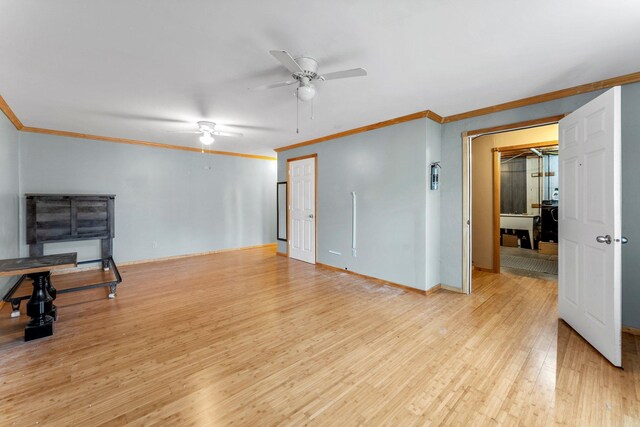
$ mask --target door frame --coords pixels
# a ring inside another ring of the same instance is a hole
[[[518,145],[492,148],[493,160],[493,211],[492,215],[493,219],[493,273],[500,273],[500,211],[501,195],[500,190],[501,180],[500,167],[501,153],[520,149],[541,148],[559,146],[559,140],[551,140],[547,141]],[[532,249],[533,247],[533,236],[529,236],[532,241]]]
[[[463,149],[462,150],[462,179],[463,183],[462,194],[463,219],[462,224],[462,293],[469,295],[472,291],[472,248],[471,244],[472,238],[472,190],[471,186],[472,166],[472,152],[471,148],[474,139],[481,136],[491,134],[537,127],[557,123],[569,113],[564,114],[491,127],[465,131],[461,135]],[[494,234],[495,232],[495,218],[494,216]],[[494,201],[494,212],[495,210],[495,199]],[[494,264],[495,262],[495,251],[494,253]]]
[[[290,162],[314,158],[314,236],[315,245],[314,252],[314,262],[317,263],[318,242],[317,223],[318,197],[318,164],[317,153],[313,153],[311,154],[289,158],[287,160],[286,177],[287,175],[287,207],[286,212],[287,220],[286,218],[287,241],[287,250],[286,254],[290,259],[290,234],[289,230],[290,224],[290,203],[291,193],[290,188],[291,184],[290,175]]]

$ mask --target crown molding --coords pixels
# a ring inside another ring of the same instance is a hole
[[[430,110],[426,110],[337,133],[290,145],[277,148],[273,151],[280,152],[369,131],[405,122],[423,118],[428,118],[438,123],[443,124],[512,109],[554,100],[622,85],[640,82],[640,71],[625,75],[525,98],[444,117]],[[197,148],[120,138],[102,136],[24,126],[11,109],[4,99],[0,95],[0,109],[5,114],[18,130],[22,131],[112,142],[149,146],[153,147],[234,156],[268,160],[277,160],[273,157],[212,150],[202,150]]]
[[[305,146],[311,145],[330,140],[373,130],[405,122],[424,118],[428,118],[438,123],[442,123],[443,118],[429,109],[415,113],[387,120],[345,131],[318,138],[274,149],[277,152],[285,151]]]
[[[124,138],[120,138],[57,130],[27,126],[24,126],[6,102],[2,96],[0,96],[0,109],[13,124],[18,131],[67,137],[84,139],[144,146],[151,147],[186,151],[229,156],[241,157],[255,159],[275,161],[276,157],[231,152],[205,149],[176,145],[137,140]]]
[[[151,147],[186,151],[222,155],[240,157],[264,160],[270,160],[274,161],[278,159],[273,157],[232,152],[203,149],[192,147],[159,143],[154,142],[112,137],[72,132],[33,127],[22,127],[21,131],[25,132],[68,137],[93,140],[144,146]]]
[[[640,82],[640,72],[629,74],[547,93],[478,109],[443,117],[430,110],[426,110],[373,124],[314,139],[278,148],[273,151],[281,152],[346,136],[364,132],[412,120],[423,118],[428,118],[438,123],[443,124],[521,107],[581,94],[609,88],[616,86]]]
[[[504,103],[482,108],[444,117],[443,123],[447,123],[507,110],[521,107],[550,101],[576,95],[610,88],[616,86],[640,82],[640,72],[637,72],[625,75],[559,90]]]
[[[4,99],[0,94],[0,109],[6,116],[10,120],[17,130],[23,130],[24,126]]]

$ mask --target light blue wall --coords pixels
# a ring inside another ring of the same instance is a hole
[[[420,289],[427,289],[439,283],[440,192],[428,190],[427,164],[440,159],[440,125],[428,119],[421,119],[279,153],[278,160],[278,181],[286,181],[286,167],[287,159],[317,152],[318,161],[317,262]],[[357,192],[358,207],[357,230],[358,249],[356,258],[351,255],[351,191]],[[278,241],[279,251],[286,252],[286,243]],[[331,254],[328,250],[339,251],[342,255]]]
[[[629,238],[629,243],[622,247],[623,313],[623,325],[640,328],[640,84],[626,85],[622,90],[622,229],[623,235]]]
[[[442,283],[461,288],[462,276],[462,150],[461,134],[465,131],[495,126],[551,116],[571,112],[598,96],[603,92],[599,91],[468,119],[443,125],[442,134],[442,170],[441,219],[442,229],[447,231],[441,235],[441,275]],[[623,234],[630,238],[630,243],[623,247],[623,325],[640,327],[640,226],[638,219],[640,215],[640,159],[640,83],[622,86],[622,154],[623,158],[622,173],[623,199],[622,224]]]
[[[271,243],[275,242],[275,218],[276,162],[246,158],[214,155],[29,133],[21,133],[21,199],[20,238],[22,255],[29,254],[25,238],[24,193],[97,193],[116,194],[114,257],[119,262],[156,258]],[[80,259],[95,258],[99,253],[98,240],[45,245],[45,253],[59,252],[71,249],[78,252]]]
[[[427,184],[425,214],[426,227],[425,228],[426,235],[425,240],[426,273],[425,277],[427,286],[427,289],[441,283],[441,253],[439,244],[441,237],[441,190],[430,191],[430,167],[428,167],[425,173]],[[433,162],[441,161],[441,145],[442,125],[436,123],[429,119],[426,119],[427,136],[426,137],[426,157],[425,166],[429,165]]]
[[[9,258],[14,258],[18,256],[18,206],[19,184],[19,137],[18,132],[11,122],[0,112],[0,259]],[[15,279],[0,278],[0,298],[4,295]]]

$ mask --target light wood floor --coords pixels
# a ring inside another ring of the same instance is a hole
[[[376,284],[369,280],[276,256],[271,249],[258,249],[125,267],[117,300],[108,300],[103,289],[59,296],[58,303],[60,317],[53,337],[27,343],[22,341],[26,316],[10,320],[8,306],[0,314],[0,425],[234,425],[511,425],[637,425],[640,421],[640,337],[624,335],[623,370],[614,368],[556,316],[556,283],[536,279],[479,272],[474,277],[474,295],[466,296],[442,290],[426,296]],[[56,284],[62,288],[98,272],[59,276]]]

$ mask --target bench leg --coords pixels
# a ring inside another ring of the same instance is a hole
[[[29,275],[33,282],[33,291],[31,297],[27,303],[27,314],[32,318],[25,328],[25,341],[28,341],[53,335],[54,319],[49,313],[53,310],[53,300],[47,291],[47,285],[49,272],[42,272]]]
[[[20,310],[21,300],[12,301],[10,302],[11,303],[12,311],[10,316],[11,318],[15,318],[20,316]]]
[[[49,295],[52,299],[52,308],[50,313],[48,314],[53,317],[54,321],[57,321],[57,308],[53,302],[56,299],[57,295],[57,291],[53,285],[51,279],[51,275],[49,274],[46,278],[46,288]]]

